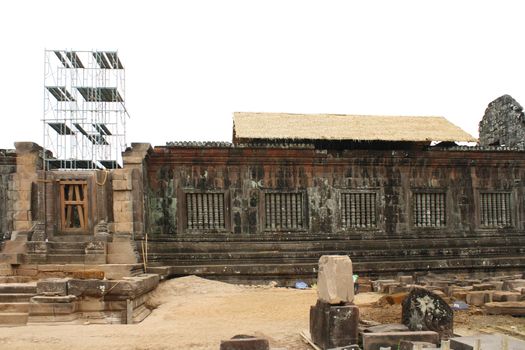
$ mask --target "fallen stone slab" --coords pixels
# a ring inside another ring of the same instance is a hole
[[[522,295],[518,292],[504,291],[497,291],[493,293],[492,297],[492,301],[495,302],[517,301],[520,301]]]
[[[422,288],[414,288],[404,300],[402,306],[402,323],[408,327],[412,331],[433,331],[438,333],[440,338],[447,339],[453,335],[453,311],[449,305],[439,296],[432,292]]]
[[[510,291],[514,290],[518,288],[525,288],[525,279],[515,279],[513,280],[508,280],[504,281],[502,288],[502,290],[506,290]]]
[[[393,279],[385,279],[381,280],[376,280],[372,282],[372,287],[374,292],[380,292],[385,289],[385,286],[390,285],[397,285],[398,283]]]
[[[508,350],[521,350],[525,349],[525,341],[520,340],[516,338],[511,337],[500,334],[480,334],[480,335],[460,337],[451,338],[450,341],[451,349],[456,350],[475,350],[476,342],[479,340],[482,349],[493,350],[491,349],[497,350],[502,349],[502,345],[506,342],[508,346]]]
[[[317,285],[318,299],[331,304],[348,303],[353,301],[354,297],[354,287],[352,266],[352,262],[348,256],[332,255],[323,255],[319,260],[319,265]]]
[[[466,300],[467,304],[480,307],[487,303],[492,301],[492,296],[493,292],[489,291],[470,291],[472,292],[468,292],[466,296]]]
[[[478,284],[474,284],[472,285],[473,289],[473,291],[480,291],[491,290],[495,290],[496,288],[497,287],[493,284],[489,283],[482,283]]]
[[[504,315],[521,316],[525,316],[525,301],[513,302],[512,300],[507,302],[493,302],[485,304],[485,310],[487,314],[496,315]]]
[[[378,350],[382,347],[390,347],[393,349],[397,349],[398,345],[402,340],[409,341],[418,341],[436,344],[439,342],[439,335],[437,332],[429,331],[409,331],[407,332],[397,332],[375,333],[363,333],[362,337],[363,341],[363,350]]]
[[[382,324],[365,328],[363,332],[372,333],[379,333],[396,332],[409,331],[408,327],[402,324],[396,324],[392,323],[394,324]]]
[[[268,340],[267,339],[251,337],[242,337],[238,338],[233,338],[229,340],[225,340],[221,341],[220,346],[220,350],[268,350],[270,349]]]
[[[437,345],[432,343],[426,342],[417,341],[413,341],[401,340],[399,344],[399,346],[398,350],[415,350],[419,347],[426,349],[435,349]]]

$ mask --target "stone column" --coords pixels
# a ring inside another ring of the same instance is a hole
[[[143,237],[145,230],[146,213],[144,205],[145,201],[145,193],[144,186],[147,173],[146,161],[149,155],[152,151],[152,146],[148,143],[132,143],[131,148],[128,148],[123,154],[124,169],[129,173],[129,178],[131,182],[131,190],[130,197],[132,208],[132,220],[134,237],[139,238]]]
[[[144,187],[145,161],[151,149],[151,145],[142,143],[133,143],[131,148],[128,148],[123,154],[123,159],[124,165],[123,169],[119,169],[112,171],[111,175],[113,196],[113,237],[112,242],[108,243],[108,251],[107,262],[113,264],[129,264],[136,263],[138,259],[134,247],[134,239],[142,238],[144,233]]]
[[[319,261],[318,284],[318,299],[316,305],[311,307],[310,312],[310,330],[312,341],[322,349],[328,349],[347,346],[357,344],[358,338],[359,308],[353,304],[354,294],[352,263],[348,256],[335,256],[322,256]]]
[[[32,198],[36,198],[36,188],[38,177],[38,171],[43,166],[41,155],[42,147],[33,142],[15,142],[17,158],[16,164],[16,172],[13,176],[9,189],[9,196],[12,202],[13,228],[13,232],[26,232],[30,231],[33,225],[33,219],[35,213],[31,212],[36,209],[32,204]]]

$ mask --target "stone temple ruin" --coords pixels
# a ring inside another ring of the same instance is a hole
[[[73,162],[32,142],[17,142],[14,150],[0,150],[0,283],[0,302],[26,302],[30,305],[0,319],[6,323],[70,322],[87,319],[102,323],[130,323],[142,320],[150,312],[143,306],[145,295],[156,287],[160,279],[194,275],[227,281],[255,283],[272,280],[289,286],[299,279],[311,283],[317,278],[319,258],[324,255],[343,255],[352,258],[354,272],[370,278],[390,278],[400,274],[421,275],[428,272],[489,275],[522,273],[525,265],[525,209],[523,200],[525,175],[524,125],[522,107],[507,94],[491,103],[480,125],[480,143],[475,146],[462,146],[457,143],[478,141],[442,117],[392,117],[340,115],[307,115],[276,113],[234,113],[232,142],[168,142],[164,147],[135,142],[121,154],[122,161],[101,158],[95,162]],[[88,134],[84,127],[53,122],[52,130],[65,137],[84,137],[95,144],[112,135],[97,120]],[[92,96],[93,90],[80,90],[77,97],[63,88],[47,89],[60,103],[82,98],[92,103],[115,103],[115,95]],[[104,53],[105,60],[118,57]],[[101,65],[102,56],[93,55]],[[61,55],[64,60],[75,56]]]

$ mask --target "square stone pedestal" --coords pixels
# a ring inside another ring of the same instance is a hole
[[[311,306],[310,313],[310,331],[313,342],[323,349],[328,349],[347,346],[358,343],[358,334],[359,310],[357,306],[353,305],[334,305],[318,300],[315,306]]]

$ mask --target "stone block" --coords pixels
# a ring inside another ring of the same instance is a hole
[[[129,233],[133,232],[133,222],[115,222],[114,227],[115,232],[124,233],[131,232]]]
[[[424,348],[436,348],[438,344],[428,343],[430,342],[413,341],[401,340],[399,344],[398,350],[415,350],[419,347]]]
[[[364,330],[364,332],[369,333],[377,333],[394,332],[409,331],[408,327],[406,325],[393,323],[391,324],[382,324],[374,326],[368,327]]]
[[[131,178],[129,178],[125,180],[118,180],[114,179],[112,183],[112,187],[114,191],[128,191],[132,190],[132,183]]]
[[[372,287],[374,292],[381,292],[385,287],[383,286],[387,285],[392,284],[397,284],[397,282],[395,280],[391,279],[386,279],[382,280],[376,280],[372,282]]]
[[[86,280],[90,279],[95,280],[103,280],[105,276],[105,275],[104,271],[98,270],[79,270],[77,271],[72,271],[67,274],[71,276],[71,277],[75,279]]]
[[[492,294],[491,292],[483,291],[472,291],[467,293],[466,298],[466,303],[470,305],[477,306],[482,306],[486,303],[492,301]]]
[[[477,341],[479,341],[481,346],[481,350],[497,350],[502,349],[502,345],[506,337],[506,341],[508,345],[508,350],[520,350],[525,349],[525,341],[512,337],[508,337],[501,334],[478,334],[480,335],[451,338],[451,349],[456,350],[474,350]]]
[[[504,281],[502,288],[502,290],[512,291],[516,289],[517,288],[525,288],[525,279],[513,279],[515,280],[510,280]]]
[[[4,254],[0,254],[0,264],[6,264],[17,265],[22,264],[24,260],[23,259],[24,255],[23,254],[15,253],[6,253]]]
[[[90,253],[92,254],[86,254],[84,260],[86,264],[92,265],[105,264],[106,262],[106,254],[102,253],[103,254],[96,254]]]
[[[492,301],[496,302],[513,301],[520,301],[521,297],[521,293],[517,292],[505,291],[495,291],[492,295]]]
[[[323,301],[318,300],[315,306],[312,306],[310,310],[310,331],[313,342],[323,349],[327,349],[346,346],[358,343],[359,308],[354,305],[349,305],[335,306]]]
[[[363,350],[378,350],[382,347],[390,347],[393,349],[397,349],[398,345],[402,340],[407,341],[417,341],[435,344],[439,344],[439,337],[438,333],[431,331],[410,331],[408,332],[396,332],[374,333],[363,333]]]
[[[134,268],[136,265],[135,263],[131,264],[120,263],[114,262],[110,263],[110,256],[108,256],[108,264],[102,265],[98,267],[103,270],[105,274],[105,278],[109,280],[121,279],[125,277],[129,277],[132,276]]]
[[[37,282],[37,294],[48,295],[53,295],[64,296],[68,295],[67,288],[67,283],[68,279],[50,278],[52,279],[47,279],[41,280]]]
[[[321,300],[333,304],[352,302],[354,298],[354,289],[352,263],[348,256],[326,255],[319,258],[319,264],[317,285],[318,297]]]
[[[111,176],[113,180],[126,180],[130,177],[129,175],[129,171],[125,169],[116,169],[111,172]]]
[[[76,296],[72,295],[68,295],[64,296],[35,296],[31,298],[31,302],[34,303],[69,303],[73,302],[77,300]]]
[[[494,284],[490,283],[483,283],[481,284],[473,284],[473,291],[478,291],[495,290],[496,288],[496,286]]]
[[[127,191],[115,191],[117,192],[113,192],[113,200],[114,202],[119,201],[131,201],[132,199],[131,192]]]
[[[400,283],[405,284],[413,284],[414,282],[413,276],[399,276],[398,279]]]
[[[116,283],[103,280],[88,279],[84,280],[73,279],[68,281],[68,290],[69,294],[76,296],[81,296],[100,297],[104,296],[109,289]]]
[[[243,338],[225,340],[221,341],[220,346],[220,350],[268,350],[270,349],[268,340],[266,339],[251,337]]]

